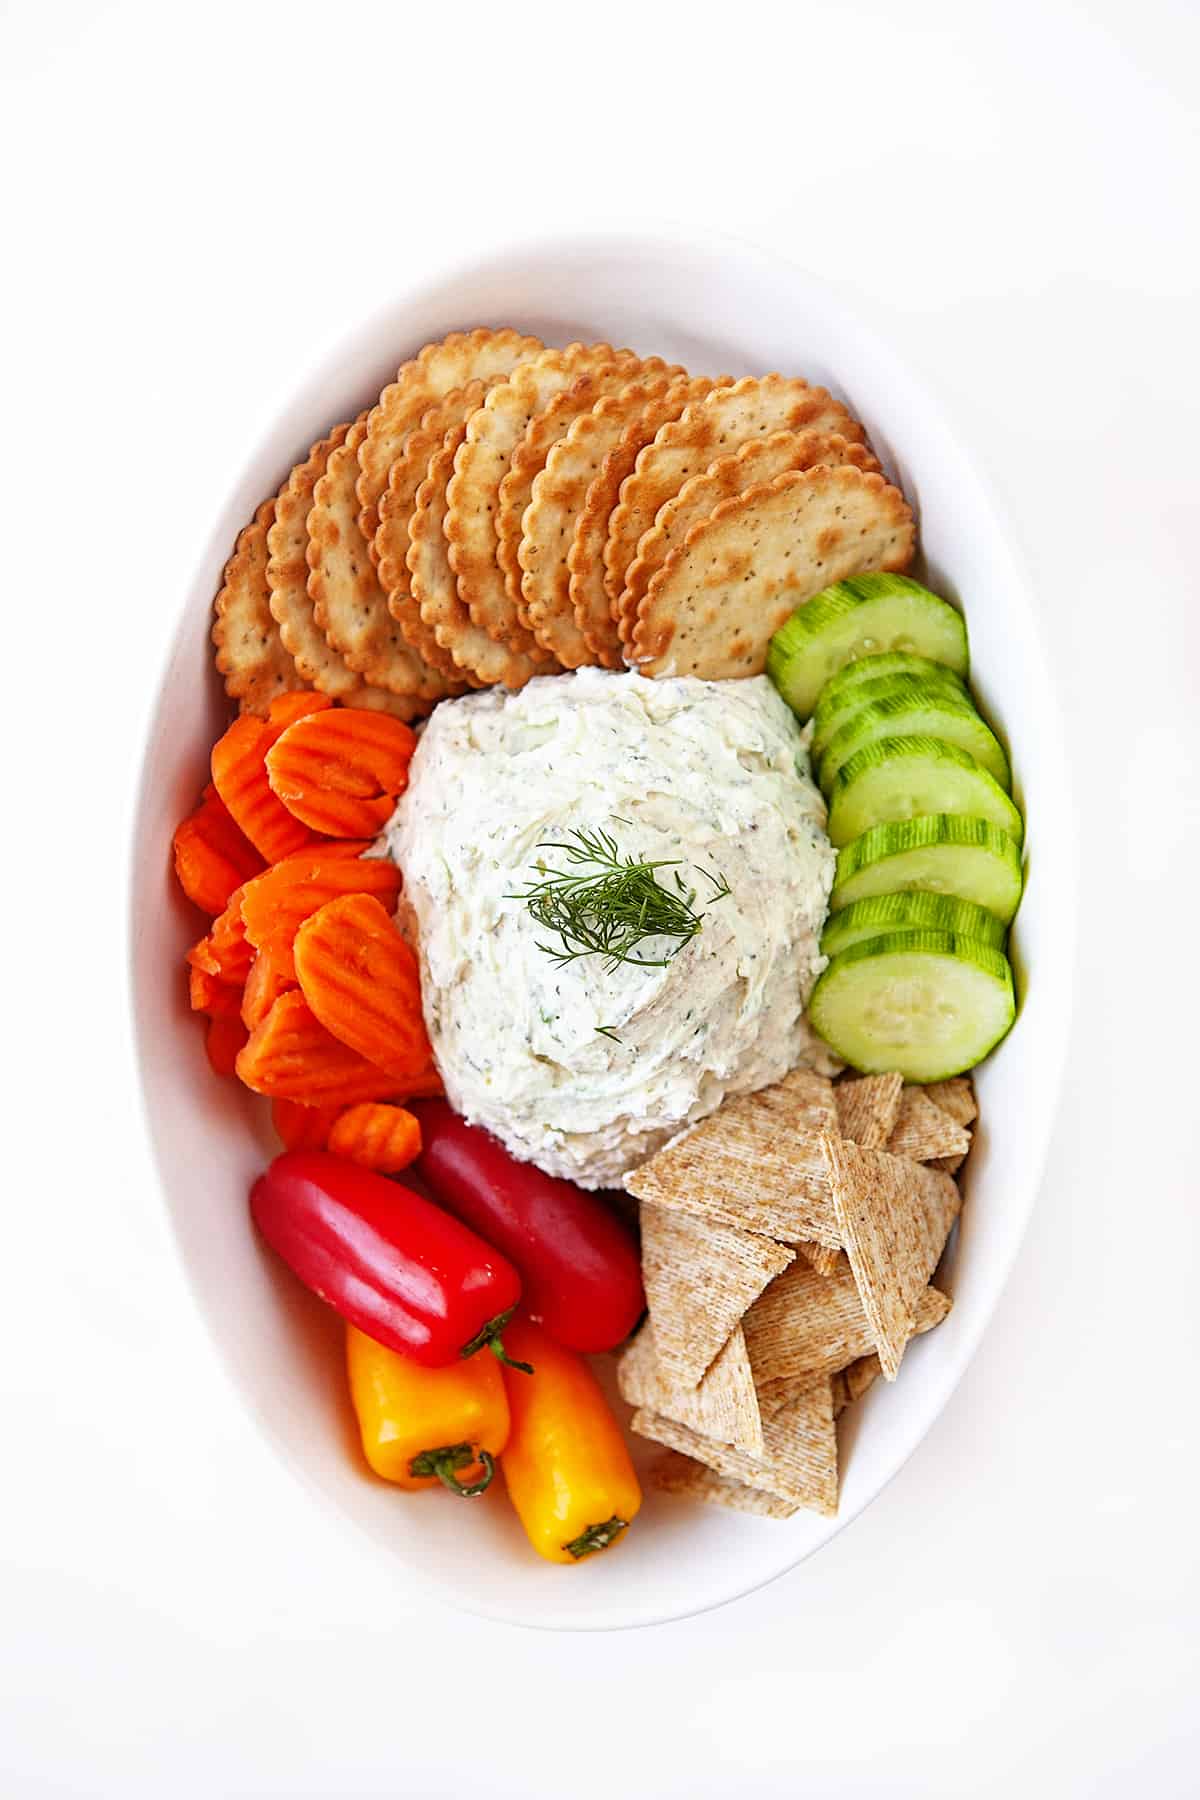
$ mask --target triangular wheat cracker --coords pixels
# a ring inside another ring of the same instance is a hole
[[[978,1116],[978,1109],[971,1080],[967,1075],[925,1085],[923,1092],[963,1128],[968,1128]]]
[[[803,1391],[764,1424],[764,1452],[761,1458],[710,1440],[646,1408],[638,1409],[631,1422],[634,1431],[705,1464],[730,1479],[832,1517],[837,1509],[837,1445],[831,1382],[824,1378]]]
[[[969,1148],[970,1128],[979,1115],[972,1082],[970,1076],[961,1076],[929,1084],[924,1089],[925,1094],[967,1132]],[[929,1158],[931,1165],[953,1175],[957,1175],[966,1159],[967,1149],[956,1153]]]
[[[885,1378],[894,1381],[906,1344],[915,1327],[918,1304],[962,1201],[951,1177],[880,1151],[865,1150],[828,1135],[822,1140],[830,1175],[835,1209],[846,1252]]]
[[[858,1399],[880,1376],[881,1372],[878,1355],[872,1354],[853,1362],[846,1370],[840,1371],[832,1377],[833,1405],[835,1418]]]
[[[836,1247],[840,1243],[829,1190],[828,1174],[820,1148],[820,1132],[837,1129],[832,1084],[824,1077],[799,1068],[772,1087],[727,1102],[718,1111],[680,1134],[624,1179],[627,1190],[656,1205],[788,1242],[814,1241]]]
[[[822,1277],[800,1259],[772,1282],[742,1320],[744,1334],[761,1401],[768,1386],[779,1381],[799,1387],[820,1374],[831,1374],[874,1349],[873,1331],[863,1309],[853,1271],[844,1255],[830,1277]],[[950,1305],[936,1289],[928,1288],[918,1299],[913,1331],[929,1329],[943,1318]]]
[[[799,1509],[798,1505],[724,1476],[680,1452],[668,1449],[648,1470],[648,1483],[659,1491],[682,1498],[690,1499],[772,1519],[783,1519],[793,1516]]]
[[[839,1256],[837,1267],[825,1277],[800,1258],[770,1284],[746,1314],[743,1324],[746,1341],[757,1384],[784,1378],[794,1382],[833,1372],[874,1347],[850,1267],[844,1256]]]
[[[812,1369],[762,1378],[758,1365],[753,1363],[761,1415],[764,1420],[773,1415],[802,1389],[810,1385],[816,1377]],[[874,1352],[867,1351],[847,1364],[845,1368],[823,1372],[830,1374],[835,1384],[835,1401],[840,1380],[848,1390],[850,1398],[856,1398],[880,1372],[878,1359]],[[920,1296],[913,1335],[920,1335],[939,1325],[951,1310],[952,1301],[937,1288],[930,1286]],[[856,1341],[869,1345],[870,1333],[860,1305],[859,1334]],[[860,1379],[868,1370],[872,1371],[865,1380]]]
[[[750,1305],[770,1281],[793,1261],[793,1252],[762,1237],[643,1203],[641,1213],[643,1275],[657,1356],[663,1374],[675,1388],[694,1389]]]
[[[872,1144],[870,1148],[886,1148],[890,1154],[917,1162],[927,1162],[942,1156],[965,1155],[970,1143],[969,1133],[930,1098],[921,1087],[910,1087],[903,1091],[894,1125],[884,1145]]]
[[[617,1380],[622,1397],[631,1405],[647,1407],[716,1441],[725,1442],[759,1457],[763,1452],[762,1426],[751,1368],[741,1327],[737,1324],[697,1387],[679,1390],[665,1374],[657,1355],[652,1321],[648,1322],[617,1360]]]
[[[840,1136],[867,1148],[882,1148],[887,1145],[900,1111],[904,1082],[898,1073],[893,1072],[842,1080],[834,1088]]]
[[[863,1395],[881,1374],[878,1356],[874,1354],[856,1360],[842,1374],[846,1396],[846,1404],[851,1404]]]

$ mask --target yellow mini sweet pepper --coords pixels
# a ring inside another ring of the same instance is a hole
[[[509,1399],[511,1431],[500,1462],[508,1492],[532,1546],[542,1556],[556,1563],[574,1563],[617,1542],[641,1507],[642,1495],[622,1432],[585,1358],[559,1346],[538,1328],[519,1316],[505,1327],[505,1345],[514,1358],[533,1365],[532,1375],[505,1368],[503,1376]]]
[[[462,1497],[472,1497],[486,1490],[495,1472],[495,1459],[506,1446],[510,1425],[509,1409],[499,1362],[491,1355],[477,1355],[437,1368],[426,1367],[394,1352],[348,1324],[346,1342],[350,1387],[366,1460],[377,1475],[410,1491],[441,1484]]]

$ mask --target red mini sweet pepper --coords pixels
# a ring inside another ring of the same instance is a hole
[[[443,1366],[486,1347],[506,1361],[500,1335],[522,1293],[519,1275],[507,1258],[434,1203],[397,1182],[323,1151],[290,1151],[278,1156],[250,1190],[251,1213],[261,1234],[301,1280],[367,1336],[427,1367]]]
[[[562,1346],[585,1354],[611,1350],[628,1337],[645,1308],[639,1251],[632,1233],[598,1196],[513,1158],[493,1136],[464,1122],[444,1101],[432,1100],[411,1104],[420,1121],[423,1148],[414,1168],[439,1202],[504,1253],[521,1273],[524,1312]]]

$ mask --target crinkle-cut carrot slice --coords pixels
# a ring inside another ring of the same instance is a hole
[[[327,1145],[330,1129],[345,1109],[339,1104],[328,1106],[309,1106],[292,1100],[276,1099],[270,1103],[273,1126],[282,1143],[289,1149],[324,1149]]]
[[[301,989],[316,1018],[336,1037],[402,1084],[426,1071],[433,1057],[422,1017],[417,959],[386,910],[374,896],[358,893],[330,901],[301,925],[294,942],[295,965]]]
[[[173,840],[174,864],[178,880],[190,900],[212,917],[222,912],[235,888],[264,869],[264,860],[243,833],[213,787],[207,786],[199,807],[177,827]]]
[[[267,716],[269,723],[279,731],[285,730],[302,717],[322,712],[331,708],[333,703],[330,697],[311,690],[294,690],[278,696],[270,703]]]
[[[240,1017],[243,991],[235,985],[221,981],[210,970],[190,964],[188,969],[190,1006],[193,1010],[206,1013],[211,1017]]]
[[[330,900],[349,893],[373,893],[390,911],[394,909],[400,891],[401,875],[392,862],[378,858],[361,859],[361,851],[368,847],[363,841],[340,843],[324,843],[285,859],[247,885],[240,899],[246,931],[252,943],[259,946],[273,937],[292,939],[302,922]]]
[[[297,986],[291,941],[285,937],[270,936],[257,951],[245,984],[240,1013],[241,1018],[249,1030],[253,1030],[263,1019],[281,994]]]
[[[282,994],[266,1016],[253,1031],[237,1059],[237,1073],[249,1088],[270,1098],[291,1099],[311,1105],[352,1105],[364,1100],[393,1098],[398,1087],[395,1078],[370,1063],[326,1030],[311,1011],[301,992],[294,990]]]
[[[209,1061],[215,1073],[222,1076],[233,1076],[236,1071],[237,1058],[248,1040],[248,1033],[240,1018],[236,1015],[228,1017],[217,1016],[210,1019],[206,1035],[206,1049]]]
[[[268,862],[275,862],[315,841],[313,833],[283,805],[270,788],[265,761],[268,751],[287,728],[301,717],[329,706],[326,697],[301,692],[283,696],[271,705],[274,716],[264,720],[247,713],[240,716],[214,745],[211,762],[213,782],[222,801],[246,837]]]
[[[188,951],[186,960],[191,967],[202,969],[224,983],[242,989],[249,975],[254,955],[254,948],[248,941],[241,909],[241,898],[245,890],[239,887],[231,896],[226,908],[213,922],[210,932]]]
[[[421,1133],[419,1123],[413,1114],[399,1106],[382,1103],[360,1103],[342,1112],[329,1133],[327,1147],[333,1153],[384,1174],[396,1174],[414,1161],[421,1151]]]
[[[337,709],[301,718],[284,731],[267,753],[266,766],[270,787],[293,815],[313,830],[335,837],[363,838],[375,835],[384,827],[407,784],[409,765],[417,740],[409,726],[385,713],[354,709]]]

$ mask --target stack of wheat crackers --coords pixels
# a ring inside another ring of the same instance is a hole
[[[832,1516],[838,1497],[837,1415],[878,1377],[895,1380],[909,1338],[941,1323],[952,1303],[931,1281],[962,1201],[955,1177],[969,1147],[976,1106],[969,1078],[907,1088],[898,1074],[829,1078],[800,1068],[775,1086],[737,1099],[681,1134],[625,1179],[639,1201],[648,1320],[618,1361],[619,1389],[634,1409],[632,1429],[667,1448],[649,1479],[664,1491],[778,1519],[805,1507]]]
[[[858,421],[824,389],[781,375],[709,378],[602,342],[551,348],[517,330],[483,328],[449,335],[402,365],[374,405],[318,438],[240,534],[217,596],[214,641],[227,690],[243,710],[261,713],[284,691],[313,687],[341,704],[418,718],[443,697],[591,665],[722,679],[761,673],[769,639],[794,608],[831,583],[873,569],[903,569],[914,554],[914,525],[903,495],[885,480]]]

